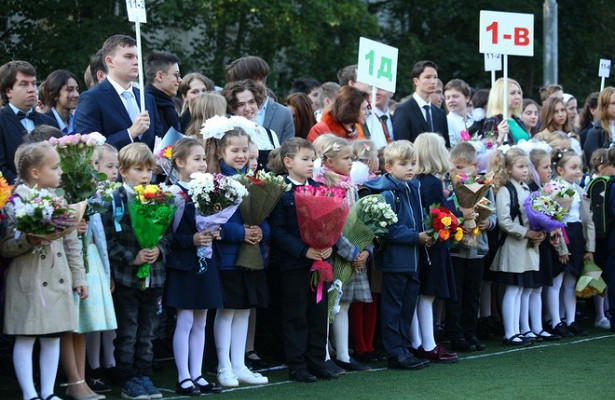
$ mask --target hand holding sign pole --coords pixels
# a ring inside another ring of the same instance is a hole
[[[129,21],[135,22],[135,31],[138,55],[138,67],[140,99],[140,104],[141,112],[145,111],[145,100],[144,77],[142,52],[140,23],[147,23],[145,4],[145,0],[126,0],[126,5]]]
[[[359,44],[359,51],[357,75],[357,81],[367,84],[372,86],[371,102],[373,108],[375,105],[377,88],[393,92],[395,92],[396,84],[398,49],[366,38],[361,37]]]
[[[604,88],[605,84],[605,79],[609,77],[610,77],[611,61],[612,60],[604,59],[600,59],[599,68],[599,77],[601,77],[601,83],[600,90],[601,92]]]

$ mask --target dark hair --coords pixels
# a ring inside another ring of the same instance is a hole
[[[428,60],[424,60],[416,63],[413,67],[411,71],[411,76],[414,80],[414,78],[419,78],[420,76],[428,66],[436,70],[436,72],[438,71],[438,67],[437,66],[434,62]]]
[[[608,159],[610,164],[614,166],[615,166],[615,146],[613,147],[611,147],[608,151]]]
[[[306,138],[311,128],[317,123],[313,111],[311,101],[307,95],[302,92],[294,93],[288,96],[285,103],[288,106],[292,106],[294,109],[293,117],[295,129],[295,137]]]
[[[557,168],[562,167],[573,157],[577,157],[581,158],[575,151],[571,149],[563,150],[556,148],[551,151],[551,162],[554,169],[557,173]]]
[[[106,39],[101,49],[101,53],[103,62],[108,55],[112,54],[116,51],[117,47],[135,47],[137,44],[135,39],[129,36],[121,34],[116,34]]]
[[[59,129],[53,126],[49,125],[38,125],[28,134],[24,136],[23,143],[33,143],[46,141],[53,137],[56,138],[60,138],[64,136],[63,132]]]
[[[345,124],[356,123],[361,112],[360,108],[363,101],[368,100],[368,94],[351,86],[346,85],[339,90],[331,106],[330,111],[332,117],[341,124]]]
[[[452,89],[461,92],[464,97],[466,97],[470,98],[471,94],[471,90],[469,85],[464,81],[460,79],[451,79],[444,87],[444,92],[445,92]]]
[[[591,112],[591,110],[597,110],[598,104],[599,92],[593,92],[586,97],[585,102],[580,114],[579,121],[581,130],[582,129],[586,128],[595,121],[595,116]]]
[[[563,89],[561,85],[557,84],[551,84],[543,86],[539,90],[540,96],[543,103],[554,93],[558,91],[563,91]]]
[[[98,72],[100,71],[107,75],[108,70],[104,59],[102,49],[99,49],[90,59],[89,67],[91,76],[94,86],[98,83]]]
[[[12,89],[16,81],[18,72],[29,77],[36,77],[36,70],[29,62],[16,60],[8,62],[0,67],[0,87],[1,97],[4,104],[8,104],[9,100],[6,94],[7,89]]]
[[[357,72],[358,64],[347,66],[340,69],[337,73],[338,81],[341,86],[348,85],[350,81],[357,82]]]
[[[280,147],[271,151],[269,155],[267,168],[279,174],[287,173],[288,172],[283,162],[284,158],[288,157],[292,159],[303,148],[309,149],[315,152],[313,145],[308,141],[302,138],[294,137],[283,142]]]
[[[244,80],[234,81],[227,83],[221,93],[226,98],[229,113],[233,114],[238,104],[237,97],[236,99],[237,94],[248,90],[252,93],[259,108],[263,104],[266,99],[266,93],[264,88],[251,79],[246,79]]]
[[[170,67],[174,64],[179,63],[179,58],[171,53],[163,51],[153,51],[149,53],[145,59],[145,76],[148,83],[154,82],[157,72],[160,71],[167,73]]]
[[[594,151],[591,156],[590,161],[590,165],[592,169],[595,173],[599,173],[598,168],[603,165],[610,165],[609,150],[603,148],[599,148]]]
[[[542,111],[540,106],[537,102],[532,99],[528,98],[524,98],[522,101],[522,105],[521,112],[523,113],[528,106],[532,105],[536,106],[538,112]],[[526,127],[531,135],[537,133],[536,130],[536,126],[538,126],[538,124],[532,128]]]
[[[68,80],[72,78],[79,86],[79,81],[77,77],[72,72],[65,70],[56,70],[51,73],[44,82],[42,91],[44,99],[43,101],[46,106],[51,107],[55,107],[57,104],[57,100],[60,95],[61,88],[68,84]]]
[[[486,108],[488,102],[489,94],[489,89],[477,89],[472,96],[471,100],[474,107],[475,108]]]
[[[543,123],[543,127],[549,131],[549,132],[553,132],[559,130],[563,131],[566,133],[572,131],[570,121],[566,112],[566,120],[561,128],[554,125],[554,118],[555,108],[557,104],[561,103],[566,110],[566,106],[562,99],[557,97],[549,97],[545,102],[540,115],[540,119]]]
[[[296,79],[293,83],[290,92],[291,94],[296,93],[303,93],[307,95],[313,90],[319,88],[322,84],[317,80],[310,77],[302,77]]]
[[[206,87],[208,91],[215,91],[215,85],[213,81],[205,76],[197,72],[193,72],[188,74],[183,77],[178,89],[178,95],[182,96],[182,97],[186,95],[190,88],[190,84],[195,80],[199,80],[203,82]]]
[[[261,58],[256,56],[246,56],[235,60],[226,67],[226,78],[228,83],[236,81],[250,79],[255,80],[259,80],[265,83],[270,71],[269,65]]]

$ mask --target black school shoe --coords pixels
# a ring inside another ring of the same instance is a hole
[[[176,384],[176,386],[175,393],[186,396],[200,396],[201,392],[200,391],[194,384],[190,378],[187,378]],[[190,386],[186,387],[182,387],[182,383],[190,382]]]
[[[554,327],[550,330],[550,333],[560,336],[561,338],[565,338],[574,337],[574,335],[568,328],[565,323],[561,322]]]
[[[95,392],[100,393],[111,392],[112,388],[109,382],[105,379],[104,375],[102,368],[98,368],[90,370],[88,376],[86,376],[86,382],[89,387]]]
[[[455,351],[464,352],[469,352],[476,351],[476,346],[472,345],[470,342],[463,338],[459,338],[451,341],[451,349]]]
[[[355,360],[354,358],[350,357],[349,362],[345,362],[338,360],[335,361],[336,364],[342,368],[348,371],[368,371],[372,369],[370,367]]]
[[[315,382],[317,381],[317,377],[306,370],[302,369],[298,369],[300,370],[293,370],[289,371],[289,379],[294,381],[306,383],[310,383]]]
[[[467,340],[470,344],[474,346],[476,351],[481,351],[486,349],[486,345],[479,341],[479,340],[476,336],[472,336],[468,338],[467,339]]]
[[[388,360],[387,365],[389,369],[408,370],[416,370],[424,368],[430,365],[430,361],[426,360],[419,359],[411,354],[410,356],[404,358],[394,357],[389,357]]]
[[[576,337],[581,336],[588,336],[588,332],[580,327],[578,325],[576,321],[571,324],[567,326],[568,330]]]
[[[325,369],[329,372],[337,377],[337,376],[345,374],[347,371],[336,364],[335,363],[332,359],[328,359],[330,360],[325,361],[324,366]]]
[[[314,376],[318,379],[329,380],[336,379],[338,378],[338,374],[333,373],[326,364],[321,366],[317,367],[308,367],[308,372]]]

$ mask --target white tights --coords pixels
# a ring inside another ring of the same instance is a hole
[[[562,272],[553,279],[553,285],[548,290],[548,305],[552,327],[554,327],[561,322],[560,307],[560,290],[563,285],[562,297],[566,320],[566,323],[569,325],[575,322],[576,306],[576,296],[575,294],[576,278],[568,272]]]
[[[348,315],[350,306],[350,302],[340,302],[340,310],[334,317],[333,328],[336,353],[336,359],[346,363],[350,362],[349,349],[349,317]]]
[[[13,362],[16,375],[23,393],[23,399],[26,400],[37,397],[33,379],[33,349],[36,337],[16,336],[13,354]],[[40,356],[39,361],[41,366],[40,370],[41,386],[41,398],[46,398],[53,394],[53,391],[58,367],[60,350],[60,338],[39,338],[40,344]]]
[[[216,348],[218,359],[218,367],[219,371],[226,369],[242,370],[245,366],[245,362],[244,358],[250,311],[249,309],[218,309],[216,315],[214,323],[214,333],[216,344]]]
[[[425,351],[432,351],[436,346],[433,327],[433,305],[435,298],[434,296],[428,296],[420,295],[418,299],[417,305],[411,325],[411,335],[412,347],[416,349],[422,346]]]
[[[205,338],[205,330],[207,315],[207,310],[193,310],[177,309],[177,322],[173,340],[173,348],[175,361],[178,372],[178,382],[189,379],[195,380],[202,375],[202,366]],[[188,382],[183,387],[187,387],[192,384]]]
[[[504,325],[505,338],[508,339],[520,333],[519,328],[521,301],[522,287],[507,285],[505,288],[505,292],[502,301],[502,317]]]
[[[113,342],[116,336],[115,330],[107,330],[109,331],[97,332],[93,332],[86,334],[86,350],[89,367],[92,369],[97,369],[101,367],[101,359],[100,354],[102,345],[103,355],[103,360],[102,367],[107,369],[115,366],[114,349]]]
[[[524,288],[521,295],[520,316],[520,332],[525,333],[529,331],[539,334],[543,331],[542,320],[542,300],[541,295],[542,291],[542,287],[538,288]],[[531,329],[530,326],[530,320],[531,322]],[[542,334],[546,335],[548,334],[544,333]]]

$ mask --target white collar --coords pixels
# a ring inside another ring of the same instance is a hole
[[[115,81],[108,75],[107,78],[106,78],[118,94],[121,97],[123,93],[127,91],[132,93],[134,97],[133,85],[131,83],[128,89],[123,88],[119,83]]]
[[[430,101],[426,101],[421,97],[419,96],[417,92],[414,92],[412,96],[418,104],[419,108],[423,108],[426,105],[432,106]]]

